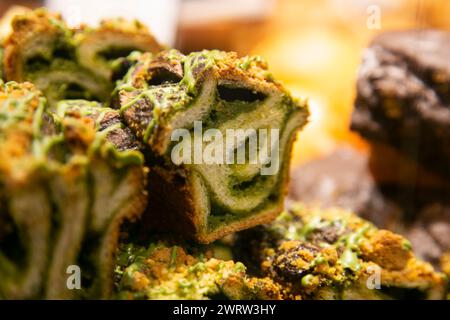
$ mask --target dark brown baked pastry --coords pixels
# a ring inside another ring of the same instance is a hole
[[[450,249],[450,205],[449,201],[450,195],[446,189],[432,188],[417,188],[391,184],[378,184],[372,175],[370,164],[370,157],[366,154],[344,146],[325,157],[317,159],[298,167],[293,170],[288,199],[292,201],[298,201],[310,205],[319,206],[323,208],[340,207],[353,211],[362,217],[372,222],[378,227],[388,229],[401,234],[412,242],[417,256],[438,266],[440,257],[443,252]]]
[[[365,52],[357,81],[357,95],[351,128],[370,141],[388,145],[404,156],[418,162],[420,166],[446,180],[450,177],[450,54],[450,34],[442,31],[429,30],[384,33],[376,38]],[[402,176],[405,184],[409,184],[419,169],[414,169]],[[376,152],[372,156],[383,158],[385,154]]]
[[[380,227],[389,228],[402,218],[402,210],[398,204],[387,198],[379,188],[368,167],[368,155],[364,153],[347,146],[338,149],[326,156],[306,163],[293,169],[291,175],[291,181],[288,199],[322,207],[340,207],[354,212]]]

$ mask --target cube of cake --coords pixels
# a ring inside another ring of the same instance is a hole
[[[305,102],[292,98],[286,89],[271,76],[264,61],[258,57],[237,58],[236,54],[217,51],[196,52],[186,56],[175,50],[154,55],[146,53],[139,56],[133,55],[129,63],[134,63],[116,89],[118,107],[127,125],[149,149],[150,180],[149,193],[149,209],[146,216],[147,223],[161,230],[181,233],[200,242],[207,243],[230,233],[270,221],[281,212],[287,185],[291,150],[297,131],[307,122],[308,110]]]

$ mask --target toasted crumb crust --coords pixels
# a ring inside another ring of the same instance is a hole
[[[275,280],[285,288],[288,298],[319,299],[390,299],[394,298],[407,299],[417,298],[424,299],[441,299],[445,296],[447,281],[442,273],[436,272],[430,264],[419,260],[415,257],[407,240],[387,230],[379,230],[370,223],[343,209],[333,208],[324,210],[295,204],[291,210],[282,214],[274,223],[254,230],[245,231],[238,235],[236,251],[238,257],[248,265],[252,263],[259,265],[256,271]],[[377,273],[379,288],[372,287]]]
[[[216,297],[231,299],[253,299],[276,300],[281,299],[281,287],[268,278],[255,278],[247,275],[245,266],[238,262],[220,260],[212,257],[209,251],[197,253],[188,253],[188,249],[180,246],[161,243],[151,243],[148,248],[129,245],[122,245],[118,257],[118,265],[116,269],[116,276],[117,298],[122,299],[212,299]]]

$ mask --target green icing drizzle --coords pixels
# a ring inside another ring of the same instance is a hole
[[[238,61],[237,62],[237,66],[241,69],[245,71],[246,71],[253,65],[257,63],[264,64],[262,65],[267,65],[267,63],[265,59],[264,59],[260,56],[247,56]]]
[[[186,86],[188,93],[195,95],[197,92],[196,84],[197,80],[195,76],[193,71],[197,68],[201,68],[202,72],[204,72],[212,67],[218,61],[224,59],[226,56],[226,52],[215,50],[207,51],[209,50],[204,50],[200,52],[191,53],[182,60],[184,68],[184,76],[180,83],[181,84]]]

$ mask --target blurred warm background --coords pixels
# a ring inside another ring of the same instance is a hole
[[[362,50],[376,33],[394,29],[421,28],[437,28],[450,29],[450,0],[212,0],[151,0],[98,0],[94,1],[78,0],[50,0],[46,1],[24,0],[0,0],[0,15],[7,15],[4,22],[14,13],[25,10],[22,6],[29,8],[44,6],[62,11],[66,18],[73,23],[92,22],[104,17],[119,15],[139,18],[148,24],[161,41],[184,52],[213,48],[237,51],[240,55],[255,54],[265,57],[275,76],[283,81],[295,95],[309,97],[312,115],[310,123],[300,135],[294,153],[294,163],[298,164],[330,152],[339,145],[347,143],[365,151],[364,143],[348,130],[349,122],[355,91],[355,78]],[[380,28],[368,28],[367,22],[379,8]],[[0,37],[7,32],[8,23],[3,23],[0,30]]]

